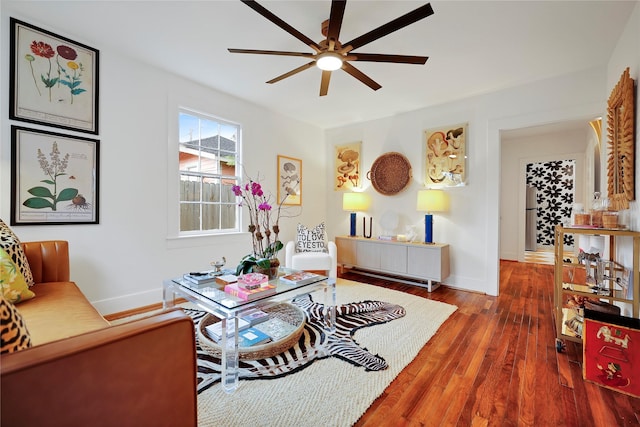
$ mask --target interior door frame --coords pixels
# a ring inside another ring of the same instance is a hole
[[[499,296],[500,280],[500,201],[502,196],[500,190],[501,158],[501,149],[502,139],[500,135],[501,131],[509,130],[571,120],[584,119],[588,121],[598,116],[602,116],[604,111],[603,103],[593,103],[591,104],[584,104],[564,109],[532,113],[504,118],[489,120],[487,126],[487,153],[491,153],[487,158],[487,189],[494,189],[498,187],[498,191],[487,191],[487,216],[488,220],[486,232],[487,236],[487,295]]]

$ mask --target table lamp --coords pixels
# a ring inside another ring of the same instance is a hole
[[[364,211],[368,209],[370,204],[369,196],[365,193],[361,192],[351,192],[343,194],[343,210],[346,211],[351,212],[350,221],[350,237],[356,237],[356,212],[360,211]]]
[[[425,243],[429,244],[433,243],[433,212],[447,212],[449,206],[447,194],[443,190],[435,189],[428,189],[424,190],[419,190],[417,198],[417,210],[419,211],[428,212],[425,216]]]

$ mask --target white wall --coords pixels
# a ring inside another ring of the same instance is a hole
[[[278,115],[249,103],[210,89],[120,55],[115,51],[93,43],[90,34],[69,34],[62,28],[47,28],[47,16],[27,16],[20,13],[20,3],[11,3],[16,9],[2,8],[2,34],[8,34],[9,15],[100,49],[100,134],[95,138],[100,140],[100,225],[24,226],[11,227],[22,240],[66,239],[70,242],[72,278],[102,313],[111,313],[161,301],[161,285],[163,279],[177,276],[187,271],[209,268],[210,261],[226,256],[230,263],[235,263],[252,248],[247,233],[229,236],[171,239],[170,218],[177,219],[177,200],[167,195],[177,183],[177,151],[169,149],[168,133],[177,137],[177,107],[181,103],[241,124],[243,128],[243,148],[246,172],[254,176],[259,173],[265,186],[276,191],[276,166],[278,153],[303,160],[303,209],[296,218],[281,219],[281,240],[293,239],[297,221],[313,224],[323,220],[326,209],[323,180],[311,178],[326,175],[323,134],[320,129]],[[24,123],[8,121],[8,102],[1,102],[0,187],[0,215],[8,225],[10,214],[10,125],[25,125]],[[2,94],[8,94],[9,37],[2,37]]]
[[[468,149],[469,161],[467,187],[450,189],[451,213],[437,216],[434,228],[434,240],[451,244],[452,273],[446,283],[453,286],[495,295],[499,292],[500,212],[500,200],[508,196],[500,194],[501,160],[500,131],[577,119],[587,119],[605,115],[608,96],[626,65],[631,67],[631,74],[637,81],[640,63],[640,4],[637,4],[606,69],[593,69],[461,101],[374,121],[334,129],[327,131],[328,153],[332,153],[333,145],[358,140],[363,141],[363,170],[367,170],[376,157],[388,151],[400,151],[412,161],[414,181],[403,193],[390,197],[381,196],[372,189],[366,190],[373,196],[374,202],[369,214],[378,219],[386,210],[393,210],[400,214],[402,221],[399,229],[420,222],[423,214],[415,211],[415,193],[422,185],[422,133],[424,129],[469,121]],[[329,229],[344,235],[348,229],[347,214],[340,210],[341,193],[328,194],[328,205],[331,213]],[[627,222],[632,230],[640,230],[640,216],[638,202],[634,202],[628,215]],[[631,260],[630,248],[621,248],[622,262],[629,265]],[[640,167],[636,167],[636,182],[640,182]],[[606,180],[606,167],[603,163],[602,177]],[[639,127],[636,114],[636,141]],[[636,165],[640,155],[636,150]],[[374,226],[374,235],[378,232]]]
[[[637,3],[619,40],[608,64],[606,86],[608,96],[619,80],[621,75],[626,67],[630,67],[630,75],[635,81],[636,89],[635,100],[636,98],[635,112],[636,116],[635,129],[635,192],[636,200],[630,203],[630,210],[621,212],[624,223],[629,225],[630,229],[640,231],[640,204],[638,200],[640,193],[640,99],[638,95],[638,84],[640,80],[640,3]],[[631,241],[623,242],[622,248],[618,248],[619,262],[629,267],[633,264],[632,256]],[[605,143],[603,147],[602,159],[603,167],[601,186],[605,195],[607,186],[606,162],[607,156]],[[606,136],[606,123],[603,123],[603,127]]]
[[[585,184],[587,166],[585,162],[586,157],[585,153],[589,142],[589,132],[594,133],[585,120],[585,130],[555,132],[541,135],[511,138],[503,136],[501,147],[501,168],[500,191],[501,195],[500,212],[500,259],[523,261],[524,256],[525,218],[525,169],[527,164],[555,160],[565,160],[572,159],[576,160],[575,179],[575,203],[583,203],[585,208],[590,200],[586,198]]]
[[[423,213],[416,211],[416,192],[423,184],[422,148],[424,129],[465,122],[470,123],[467,142],[468,156],[468,186],[449,189],[451,204],[450,213],[435,215],[434,240],[451,244],[451,276],[444,282],[452,286],[494,295],[498,293],[499,252],[500,150],[500,130],[596,116],[600,114],[605,101],[603,86],[605,79],[605,69],[593,69],[582,72],[431,108],[424,109],[388,118],[334,129],[327,131],[328,153],[332,152],[334,145],[357,140],[363,141],[362,170],[367,171],[378,156],[389,151],[400,151],[412,161],[413,181],[409,188],[396,196],[381,196],[372,187],[367,190],[373,197],[372,207],[368,213],[374,217],[374,235],[379,234],[375,221],[388,209],[400,214],[399,234],[407,225],[420,224],[420,233],[424,232]],[[338,234],[346,234],[348,229],[348,215],[341,211],[341,192],[330,193],[328,203],[330,211],[329,229]]]

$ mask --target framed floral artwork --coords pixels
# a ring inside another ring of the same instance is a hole
[[[354,188],[360,188],[361,186],[361,142],[354,142],[335,146],[334,159],[334,168],[333,172],[334,180],[334,191],[350,191]]]
[[[9,112],[11,119],[40,124],[77,131],[98,134],[98,97],[99,51],[90,47],[15,19],[10,18],[10,101]]]
[[[97,224],[99,219],[98,201],[99,189],[99,140],[13,126],[11,126],[11,163],[12,167],[11,188],[11,225],[86,224]]]
[[[434,186],[460,186],[465,185],[467,177],[467,165],[466,142],[468,123],[454,125],[425,130],[424,134],[425,138],[423,154],[423,161],[425,173],[424,183],[427,187]]]
[[[302,161],[299,159],[279,155],[277,156],[278,168],[278,177],[277,200],[284,205],[302,205]]]

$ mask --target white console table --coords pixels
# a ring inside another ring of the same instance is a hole
[[[427,282],[426,286],[429,292],[437,288],[442,281],[448,277],[450,272],[449,255],[449,245],[436,243],[432,244],[382,240],[373,238],[369,239],[360,237],[339,236],[334,239],[337,246],[337,262],[342,268],[350,267],[370,273],[384,275],[393,275]],[[420,282],[408,282],[420,286]]]

